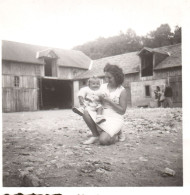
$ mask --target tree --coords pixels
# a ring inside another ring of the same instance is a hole
[[[174,33],[171,32],[171,27],[167,24],[163,24],[154,31],[149,32],[146,36],[141,36],[141,37],[136,35],[135,31],[129,28],[125,33],[121,31],[120,31],[119,35],[106,38],[100,37],[94,41],[86,43],[86,44],[79,46],[75,47],[74,49],[80,50],[92,59],[97,59],[105,57],[117,55],[129,52],[138,51],[144,47],[146,46],[151,48],[160,47],[173,44],[180,43],[181,41],[181,27],[176,26]]]
[[[171,43],[170,39],[172,35],[170,26],[167,24],[162,24],[161,26],[156,29],[156,31],[153,31],[151,34],[152,38],[153,36],[154,42],[154,47],[159,47],[164,46],[172,44]]]
[[[174,44],[181,43],[181,27],[177,26],[176,25],[174,32]]]

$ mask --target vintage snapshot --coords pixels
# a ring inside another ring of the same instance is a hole
[[[31,189],[44,189],[44,195],[49,192],[45,189],[61,187],[59,193],[67,187],[184,187],[184,180],[183,129],[182,62],[182,14],[184,5],[188,1],[168,0],[116,0],[95,0],[38,0],[18,1],[8,0],[0,0],[0,29],[2,33],[1,41],[2,83],[2,189],[6,189],[5,194],[15,186],[17,190],[12,193],[30,194],[35,193]],[[21,191],[30,188],[29,192]]]

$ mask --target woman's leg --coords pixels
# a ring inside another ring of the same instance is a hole
[[[103,131],[100,135],[99,137],[99,141],[101,145],[110,145],[115,143],[117,139],[117,135],[115,135],[112,137],[107,133]]]
[[[91,131],[94,137],[98,137],[99,135],[99,133],[96,127],[96,125],[94,121],[92,119],[87,110],[84,110],[83,118],[87,125]]]
[[[86,145],[87,145],[95,143],[98,139],[99,133],[97,130],[95,122],[94,122],[88,112],[89,111],[84,110],[83,118],[87,125],[91,131],[93,135],[93,137],[91,137],[87,140],[84,142],[82,143]]]

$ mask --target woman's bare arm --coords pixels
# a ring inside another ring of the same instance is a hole
[[[122,115],[123,114],[125,113],[127,106],[127,93],[125,89],[121,92],[121,93],[119,101],[119,104],[114,103],[111,99],[107,97],[103,98],[102,97],[102,101],[106,101],[104,102],[109,103],[116,112]]]

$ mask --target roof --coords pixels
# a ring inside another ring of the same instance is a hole
[[[40,46],[22,43],[10,41],[7,41],[3,40],[2,43],[2,59],[4,60],[8,60],[12,61],[29,63],[38,64],[43,64],[43,60],[39,58],[37,58],[37,53],[39,54],[40,52],[45,53],[41,51],[50,51],[55,53],[55,54],[58,58],[57,63],[59,66],[74,67],[75,67],[83,69],[88,69],[89,65],[90,65],[91,59],[83,53],[81,51],[73,50],[68,50],[57,48],[52,48],[44,46]]]
[[[182,66],[182,61],[181,48],[181,44],[175,44],[177,45],[173,45],[157,48],[154,49],[154,50],[162,52],[166,52],[168,53],[168,57],[166,58],[155,67],[154,70],[169,68],[174,67],[178,67]]]
[[[181,44],[175,44],[177,45],[163,46],[165,47],[155,48],[149,48],[145,47],[139,52],[134,52],[108,57],[96,60],[94,60],[92,65],[92,69],[85,72],[74,78],[77,79],[85,79],[95,75],[99,77],[103,77],[104,75],[103,69],[107,63],[118,65],[119,67],[123,69],[124,74],[129,74],[139,72],[141,63],[140,61],[139,54],[141,51],[146,50],[150,52],[164,54],[162,55],[166,55],[166,58],[155,67],[154,70],[168,68],[174,67],[181,66]]]
[[[124,74],[139,72],[139,68],[140,60],[138,56],[137,57],[137,52],[130,52],[132,53],[127,53],[125,54],[108,57],[99,59],[93,61],[92,68],[92,69],[85,72],[74,78],[77,79],[83,79],[88,78],[95,75],[95,76],[102,77],[104,76],[104,74],[103,70],[106,64],[108,63],[117,65],[121,68],[123,69]]]
[[[38,52],[37,51],[36,58],[51,57],[50,58],[58,59],[59,58],[55,53],[54,51],[50,49],[45,49],[47,50],[43,50]]]
[[[147,51],[151,53],[158,53],[166,55],[169,55],[168,52],[163,50],[164,51],[157,49],[159,48],[149,48],[145,47],[141,49],[138,53],[138,55],[142,55],[144,51]]]

